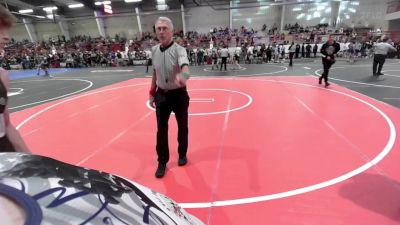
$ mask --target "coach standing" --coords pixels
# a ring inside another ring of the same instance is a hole
[[[340,51],[340,44],[335,41],[333,36],[331,35],[330,34],[328,41],[322,45],[320,52],[322,57],[323,71],[323,72],[319,79],[319,85],[320,83],[321,85],[323,78],[325,83],[325,87],[327,87],[331,84],[328,81],[328,76],[330,67],[336,62],[335,59],[336,54]]]
[[[187,159],[186,155],[188,146],[188,118],[189,96],[186,87],[186,83],[190,76],[187,54],[184,48],[173,41],[173,23],[168,17],[159,17],[155,24],[156,34],[159,42],[160,43],[152,48],[153,66],[153,72],[152,81],[150,89],[150,105],[156,109],[157,125],[157,140],[156,149],[158,157],[158,167],[155,174],[157,178],[163,177],[166,170],[166,165],[169,160],[168,129],[168,121],[172,111],[174,111],[178,126],[178,150],[179,156],[178,165],[183,166],[187,163]]]

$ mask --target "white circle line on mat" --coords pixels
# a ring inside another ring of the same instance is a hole
[[[227,110],[217,111],[213,112],[197,113],[189,113],[190,116],[200,116],[211,115],[222,114],[226,113],[240,110],[245,108],[249,106],[253,101],[252,97],[249,95],[245,93],[237,91],[225,89],[191,89],[187,91],[222,91],[240,94],[248,98],[248,102],[245,104],[239,107],[234,108]],[[154,108],[150,106],[150,102],[148,101],[146,101],[146,106],[150,109],[154,111],[156,110]]]
[[[33,114],[24,120],[19,124],[16,127],[17,131],[18,130],[31,120],[41,114],[57,106],[74,100],[80,98],[91,95],[95,94],[109,91],[119,89],[137,86],[144,85],[149,85],[149,83],[141,83],[137,84],[129,85],[117,87],[95,91],[72,97],[68,98],[56,103],[46,107],[47,108],[42,109],[39,111]]]
[[[207,68],[202,69],[207,72],[221,73],[222,72],[234,72],[243,71],[247,69],[246,67],[241,67],[238,69],[219,70],[217,66],[217,68],[218,69],[214,70]]]
[[[393,88],[397,89],[400,88],[399,86],[382,85],[373,84],[362,82],[353,81],[340,79],[332,77],[329,77],[330,80],[334,80],[349,83],[362,84],[367,86],[382,87]],[[322,70],[323,69],[319,69],[315,71],[315,73],[317,76],[321,76],[322,75],[318,72]],[[331,68],[331,70],[338,69],[345,69],[345,67],[333,67],[335,68]]]
[[[251,197],[217,201],[209,202],[179,203],[184,208],[206,208],[220,206],[228,206],[254,203],[289,197],[306,193],[331,186],[346,180],[367,170],[378,163],[391,151],[396,139],[396,130],[394,125],[390,118],[383,112],[380,109],[368,102],[359,98],[346,93],[331,89],[322,88],[317,86],[308,84],[285,81],[258,79],[252,78],[254,79],[236,79],[237,81],[248,80],[253,80],[267,82],[271,82],[288,84],[314,88],[332,92],[338,94],[345,96],[360,102],[368,106],[374,110],[385,119],[386,123],[388,124],[390,135],[387,143],[381,152],[374,158],[363,165],[349,172],[332,179],[315,184],[300,188],[283,192],[265,195]],[[19,124],[16,128],[19,129],[32,119],[48,110],[64,103],[86,96],[108,91],[130,87],[144,85],[148,85],[148,83],[141,83],[137,84],[129,85],[91,92],[77,96],[69,98],[54,104],[43,109],[30,116]]]
[[[84,91],[92,87],[94,83],[88,80],[80,79],[65,79],[53,78],[55,79],[41,80],[35,80],[27,81],[25,82],[40,81],[51,81],[60,80],[64,81],[65,80],[80,81],[88,83],[89,85],[82,89],[70,93],[55,97],[34,102],[17,106],[11,107],[9,107],[10,110],[24,107],[32,105],[36,105],[38,104],[47,102],[59,99],[73,95]]]
[[[327,187],[328,187],[346,180],[363,172],[367,170],[381,161],[391,150],[395,142],[396,138],[396,130],[394,125],[390,118],[383,112],[372,104],[361,99],[346,93],[335,90],[323,88],[308,84],[298,83],[293,82],[272,80],[256,79],[248,79],[251,80],[255,80],[267,82],[273,82],[291,84],[320,89],[343,95],[353,99],[362,103],[368,106],[380,114],[385,120],[389,127],[390,135],[389,139],[387,143],[381,152],[374,158],[363,165],[347,173],[332,179],[315,184],[300,188],[283,192],[265,195],[227,200],[209,202],[179,203],[184,208],[205,208],[221,206],[228,206],[245,204],[249,204],[277,199],[284,198],[307,193],[313,191]]]

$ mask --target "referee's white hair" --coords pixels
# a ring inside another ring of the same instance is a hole
[[[162,22],[168,23],[167,24],[172,31],[173,29],[173,24],[170,18],[166,17],[159,17],[156,21],[155,25],[157,28],[157,23]]]

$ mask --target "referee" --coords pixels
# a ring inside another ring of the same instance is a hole
[[[223,65],[226,72],[227,68],[227,59],[229,56],[229,51],[227,47],[228,46],[224,46],[220,51],[221,60],[221,64],[220,69],[222,72]]]
[[[190,76],[190,72],[188,66],[189,62],[187,56],[186,50],[172,40],[173,34],[173,25],[171,20],[166,17],[159,17],[155,24],[156,34],[160,44],[157,45],[152,48],[153,68],[153,73],[150,91],[150,97],[149,101],[151,106],[156,109],[157,125],[157,140],[156,149],[158,157],[158,167],[155,174],[157,178],[163,177],[166,170],[166,165],[169,160],[168,129],[168,121],[172,111],[174,111],[178,126],[178,150],[179,156],[178,165],[183,166],[187,163],[187,159],[186,155],[188,146],[188,118],[189,96],[186,87],[186,83]]]
[[[382,40],[382,42],[377,43],[375,46],[374,58],[373,63],[373,76],[377,76],[384,75],[381,71],[382,71],[383,65],[385,62],[385,60],[389,51],[396,51],[396,48],[395,48],[391,45],[388,43],[388,39],[387,37],[383,37]]]

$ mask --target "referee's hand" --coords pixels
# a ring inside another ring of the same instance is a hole
[[[150,96],[149,99],[149,103],[152,108],[155,108],[155,100],[153,96]]]
[[[183,76],[182,78],[182,75],[178,74],[176,77],[175,82],[177,86],[182,87],[186,86],[186,84],[187,78],[186,80]]]

